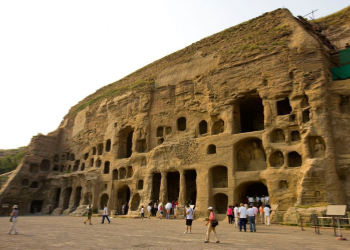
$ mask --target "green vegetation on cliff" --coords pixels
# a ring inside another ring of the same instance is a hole
[[[17,149],[4,150],[0,150],[0,174],[3,174],[11,171],[15,169],[24,157],[24,148],[26,147],[21,147]]]
[[[344,24],[348,24],[350,21],[350,6],[347,7],[339,11],[324,17],[319,18],[315,20],[318,24],[319,23],[325,27],[323,28],[327,28],[331,26],[339,26]]]

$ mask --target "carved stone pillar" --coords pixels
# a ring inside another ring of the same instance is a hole
[[[185,206],[187,201],[186,198],[186,184],[185,173],[184,171],[180,171],[180,186],[179,203],[179,207],[181,207],[181,208]]]
[[[160,193],[159,198],[161,203],[162,201],[163,205],[164,206],[167,202],[167,197],[168,199],[167,190],[167,172],[161,172],[161,178]]]

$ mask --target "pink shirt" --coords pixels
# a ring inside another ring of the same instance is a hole
[[[254,206],[252,209],[254,210],[254,214],[257,215],[258,211],[257,207]]]
[[[211,221],[215,220],[215,215],[212,211],[209,216],[209,220],[211,223]]]
[[[227,215],[232,215],[232,208],[228,208],[227,211]]]

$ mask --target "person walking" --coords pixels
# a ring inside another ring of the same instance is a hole
[[[264,211],[265,219],[265,225],[269,226],[270,224],[270,207],[269,209],[268,205],[265,205]]]
[[[172,204],[169,202],[165,205],[166,213],[166,219],[169,220],[170,218],[170,213],[172,208]]]
[[[262,204],[259,208],[259,211],[261,219],[261,223],[264,224],[264,208]]]
[[[253,209],[251,205],[250,205],[247,211],[248,219],[250,228],[250,232],[256,232],[255,214],[255,210]]]
[[[187,204],[186,209],[186,230],[187,231],[183,232],[187,234],[188,232],[191,233],[192,227],[193,216],[194,210],[191,208],[189,204]]]
[[[148,214],[148,218],[150,219],[152,209],[151,204],[150,202],[147,208]]]
[[[238,204],[236,204],[234,210],[235,224],[235,228],[238,228],[239,219],[238,214],[238,208],[239,210]]]
[[[110,224],[110,221],[108,217],[108,209],[106,203],[104,206],[103,218],[101,224],[105,224],[104,223],[105,218],[107,218],[107,219]]]
[[[144,207],[142,204],[141,209],[141,219],[144,220]]]
[[[161,202],[160,202],[158,206],[159,216],[160,219],[162,219],[163,215],[163,206]]]
[[[215,227],[212,227],[212,223],[215,219],[216,220],[214,212],[212,207],[209,207],[208,210],[210,214],[209,215],[209,219],[205,225],[207,226],[207,230],[206,237],[204,243],[209,243],[209,241],[210,233],[213,232],[213,234],[216,240],[216,243],[220,243],[220,242],[217,237]]]
[[[18,212],[18,207],[19,206],[15,205],[13,206],[13,210],[10,215],[11,216],[11,220],[9,220],[13,223],[12,224],[8,232],[7,233],[7,234],[11,234],[12,232],[12,230],[14,230],[14,234],[17,235],[18,233],[17,226],[18,216],[19,210]]]
[[[89,221],[89,225],[92,225],[91,221],[92,213],[92,209],[90,204],[88,207],[88,211],[87,216],[88,214],[88,219],[85,221],[84,222],[85,225],[87,221]]]
[[[233,218],[232,214],[233,210],[232,212],[232,206],[230,205],[227,210],[228,222],[230,224],[232,224],[232,220],[233,222],[232,218]]]
[[[240,207],[238,211],[239,221],[239,229],[240,233],[242,231],[242,227],[243,227],[245,232],[246,232],[247,216],[247,211],[245,207],[243,206],[243,202],[242,204],[241,202]]]
[[[123,204],[122,207],[122,215],[126,214],[125,213],[125,204]]]

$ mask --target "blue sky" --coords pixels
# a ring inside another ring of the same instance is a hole
[[[11,1],[0,1],[0,91],[1,95],[0,102],[1,113],[0,128],[0,149],[8,149],[27,145],[33,135],[40,133],[46,134],[56,129],[70,108],[88,95],[100,88],[125,76],[154,61],[183,48],[205,37],[278,8],[287,8],[295,15],[304,15],[316,9],[315,16],[317,18],[330,14],[348,6],[350,1],[336,0],[331,1],[319,0],[298,1],[268,0],[263,1],[191,0],[162,1],[158,0],[120,1],[96,1],[64,0],[58,1],[15,0]]]

